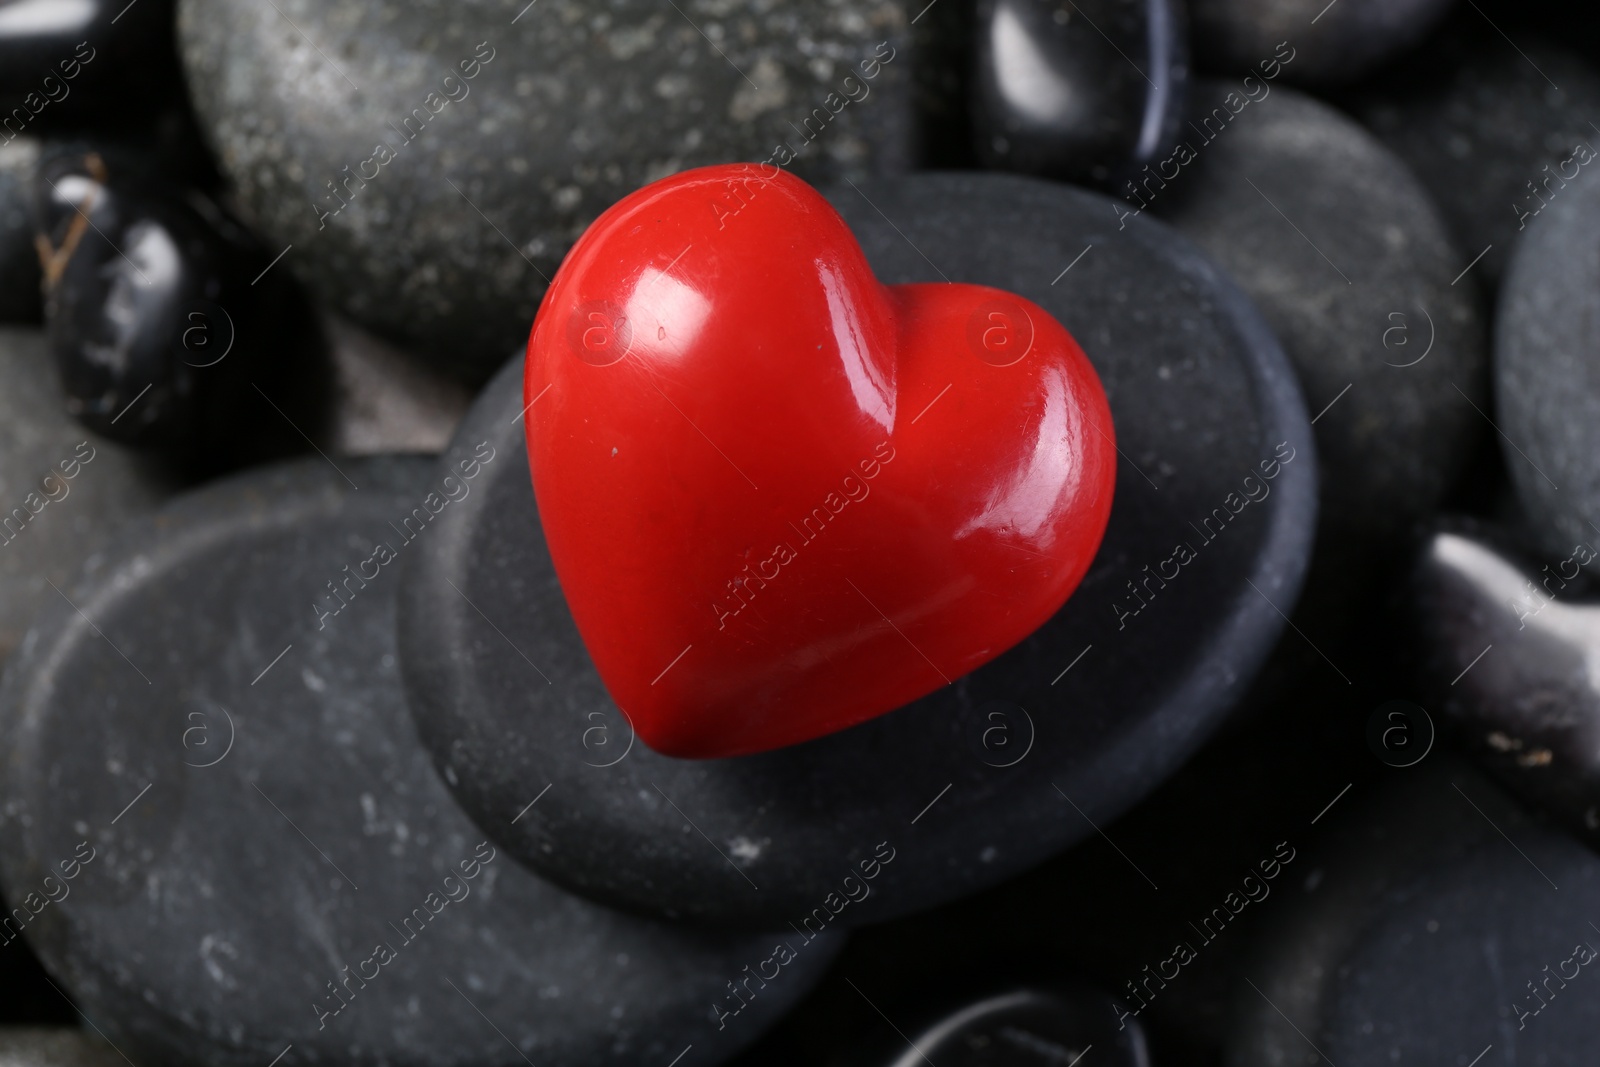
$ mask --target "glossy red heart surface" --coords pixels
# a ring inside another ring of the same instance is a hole
[[[1089,567],[1110,516],[1116,457],[1109,406],[1096,373],[1067,330],[1036,304],[1001,290],[966,284],[881,285],[841,216],[809,185],[771,165],[729,165],[686,171],[641,189],[601,214],[571,250],[543,301],[527,348],[524,419],[535,491],[547,546],[575,622],[609,692],[647,746],[674,757],[709,758],[755,753],[820,737],[899,707],[973,670],[1022,640],[1059,609]]]

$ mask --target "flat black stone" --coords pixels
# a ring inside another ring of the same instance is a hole
[[[1268,904],[1277,918],[1257,937],[1258,954],[1241,969],[1256,989],[1238,981],[1236,1023],[1224,1061],[1236,1067],[1275,1067],[1290,1063],[1330,1062],[1345,1067],[1411,1064],[1528,1064],[1567,1067],[1590,1064],[1600,1032],[1600,1000],[1593,993],[1600,961],[1566,964],[1567,983],[1555,977],[1579,945],[1600,947],[1592,922],[1600,907],[1600,859],[1573,839],[1539,825],[1474,770],[1436,755],[1375,791],[1350,796],[1318,827],[1329,836],[1305,847],[1307,871]],[[1529,990],[1549,979],[1551,996],[1543,1002]]]
[[[178,33],[196,108],[248,219],[279,246],[296,246],[286,263],[327,303],[374,331],[482,384],[510,347],[525,340],[544,288],[571,244],[597,215],[631,191],[677,170],[738,160],[763,161],[787,142],[795,172],[814,182],[908,167],[914,120],[906,12],[899,0],[793,0],[759,6],[680,3],[681,12],[652,0],[615,0],[601,10],[582,0],[539,0],[538,6],[421,8],[401,0],[281,1],[281,13],[248,0],[181,0]],[[332,59],[305,80],[306,46],[285,17]]]
[[[1055,0],[984,0],[978,5],[972,118],[977,156],[986,166],[1079,182],[1116,186],[1122,177],[1169,152],[1183,115],[1188,75],[1186,26],[1182,9],[1168,0]]]
[[[1255,102],[1231,82],[1199,82],[1183,137],[1191,162],[1150,171],[1138,188],[1139,200],[1214,257],[1256,304],[1285,348],[1313,412],[1322,475],[1319,552],[1343,536],[1392,537],[1432,511],[1456,481],[1486,425],[1487,338],[1474,287],[1452,284],[1467,263],[1426,190],[1400,159],[1355,122],[1325,104],[1278,84]]]
[[[506,847],[547,875],[587,895],[657,914],[744,925],[798,923],[835,900],[839,923],[857,924],[911,912],[997,883],[1095,831],[1160,782],[1221,720],[1273,643],[1299,588],[1315,518],[1315,447],[1291,369],[1259,316],[1213,264],[1161,224],[1133,218],[1122,232],[1111,199],[1036,180],[1000,175],[933,175],[863,184],[834,197],[883,281],[963,280],[1005,287],[1040,303],[1073,331],[1107,386],[1122,456],[1110,525],[1094,568],[1058,615],[1023,643],[950,687],[848,731],[768,754],[707,762],[668,759],[635,742],[583,649],[541,538],[521,426],[520,360],[513,360],[487,388],[445,455],[440,477],[486,441],[497,451],[473,492],[407,560],[400,621],[403,672],[419,730],[464,806]],[[1283,441],[1296,450],[1263,497],[1207,539],[1198,528]],[[844,881],[882,842],[895,853],[859,902],[843,904]],[[1188,540],[1197,553],[1164,588],[1152,577],[1147,607],[1129,591]],[[514,826],[504,819],[549,782],[552,792]]]
[[[50,583],[65,589],[89,555],[102,548],[123,521],[151,510],[178,488],[177,480],[159,464],[81,427],[65,413],[63,396],[44,335],[36,329],[0,327],[0,664],[12,653],[36,614],[60,596]]]
[[[1342,0],[1334,4],[1312,0],[1190,0],[1196,58],[1203,70],[1223,74],[1248,74],[1259,61],[1270,57],[1278,43],[1287,41],[1298,53],[1286,76],[1293,82],[1320,85],[1353,82],[1417,45],[1448,10],[1453,0]]]
[[[601,908],[548,885],[487,844],[438,780],[406,714],[394,648],[394,574],[387,564],[334,615],[312,608],[328,582],[373,556],[374,538],[415,553],[391,527],[437,487],[428,460],[345,461],[342,475],[320,460],[262,470],[178,499],[104,555],[30,633],[0,688],[4,760],[0,861],[7,901],[26,908],[24,933],[80,1009],[137,1062],[263,1067],[270,1062],[375,1065],[666,1064],[693,1044],[679,1064],[724,1060],[806,991],[839,939],[695,932]],[[776,970],[768,988],[752,985],[749,1007],[717,1028],[713,1006],[737,1007],[727,983],[747,978],[745,967]],[[774,963],[774,944],[792,941],[796,959]]]
[[[1600,573],[1600,535],[1593,524],[1600,519],[1600,366],[1593,357],[1593,326],[1600,299],[1600,173],[1583,174],[1554,197],[1522,234],[1505,276],[1496,324],[1494,384],[1504,460],[1530,535],[1555,561],[1571,557],[1576,546],[1588,546],[1590,572]],[[1584,169],[1600,172],[1600,155]],[[1600,135],[1590,142],[1600,151]]]

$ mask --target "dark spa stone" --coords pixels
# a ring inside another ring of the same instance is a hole
[[[433,357],[478,384],[492,373],[502,353],[525,339],[545,286],[570,245],[600,212],[634,189],[681,169],[733,160],[772,161],[816,182],[907,167],[913,127],[908,14],[896,0],[788,0],[781,4],[727,6],[711,0],[623,0],[600,7],[578,0],[437,9],[391,0],[281,0],[276,8],[247,0],[185,0],[179,6],[180,36],[196,108],[246,213],[280,247],[295,244],[287,263],[325,301],[376,332]]]
[[[1590,667],[1600,653],[1600,604],[1581,570],[1598,552],[1589,541],[1581,541],[1559,556],[1533,557],[1510,545],[1505,534],[1458,524],[1434,533],[1419,556],[1412,582],[1412,602],[1423,677],[1444,720],[1471,753],[1524,799],[1562,817],[1577,835],[1600,847],[1600,756],[1594,744],[1600,729],[1600,679]]]
[[[1467,277],[1491,288],[1499,279],[1523,234],[1546,210],[1583,186],[1593,185],[1600,135],[1591,123],[1600,121],[1600,74],[1588,60],[1523,30],[1511,44],[1471,8],[1463,8],[1451,31],[1348,102],[1351,109],[1418,175],[1445,215],[1463,255],[1459,270],[1482,253]],[[1542,32],[1559,32],[1559,23],[1550,23]]]
[[[1387,684],[1372,676],[1370,619],[1409,562],[1413,524],[1430,516],[1461,479],[1491,428],[1488,421],[1486,311],[1470,279],[1456,283],[1468,263],[1424,188],[1400,158],[1347,116],[1282,84],[1281,77],[1248,82],[1198,81],[1180,148],[1123,189],[1131,210],[1148,210],[1165,218],[1215,257],[1261,309],[1294,365],[1314,420],[1322,479],[1317,547],[1291,634],[1281,642],[1248,701],[1250,716],[1276,714],[1297,676],[1312,673],[1337,686]]]
[[[1395,534],[1436,507],[1469,459],[1472,442],[1489,428],[1483,415],[1488,359],[1485,328],[1472,287],[1451,285],[1465,264],[1425,190],[1401,160],[1354,122],[1325,105],[1287,88],[1262,84],[1254,100],[1228,82],[1200,82],[1179,154],[1146,172],[1128,194],[1135,209],[1144,203],[1211,254],[1257,304],[1295,368],[1316,421],[1322,497],[1320,549],[1352,534],[1371,539]]]
[[[35,169],[40,155],[38,143],[31,138],[19,138],[0,144],[0,323],[37,323],[41,316],[39,260],[34,246],[32,200]]]
[[[827,1061],[825,1041],[816,1032],[875,1033],[889,1029],[863,993],[909,1035],[914,1013],[964,976],[1014,977],[1033,983],[1056,981],[1064,972],[1092,976],[1097,987],[1117,995],[1134,1014],[1124,1022],[1144,1027],[1153,1064],[1220,1065],[1228,1012],[1255,929],[1278,897],[1293,895],[1315,866],[1307,850],[1309,824],[1346,786],[1389,771],[1374,759],[1360,728],[1370,707],[1352,703],[1346,688],[1311,673],[1268,715],[1242,730],[1232,721],[1137,807],[1071,849],[984,893],[860,932],[817,991],[740,1062],[789,1067]],[[1087,1067],[1109,1048],[1098,1041],[1078,1067]],[[1315,827],[1326,825],[1341,811],[1342,800]]]
[[[318,385],[325,375],[314,317],[285,271],[274,274],[273,256],[211,200],[197,191],[165,186],[143,163],[88,147],[62,145],[40,167],[36,190],[45,286],[47,330],[71,414],[91,430],[132,445],[170,447],[201,458],[224,453],[252,461],[304,449],[305,435],[319,433],[323,417]]]
[[[1183,114],[1188,73],[1187,39],[1181,6],[1163,0],[981,0],[977,13],[973,127],[977,154],[985,166],[1114,187],[1121,178],[1169,151]]]
[[[1600,905],[1600,859],[1576,841],[1531,819],[1477,772],[1437,755],[1377,787],[1364,781],[1325,818],[1326,837],[1305,847],[1308,872],[1271,903],[1275,921],[1257,938],[1256,955],[1231,978],[1237,1013],[1225,1061],[1233,1067],[1267,1067],[1330,1062],[1343,1067],[1378,1067],[1397,1063],[1567,1067],[1589,1064],[1600,1033],[1600,1001],[1590,987],[1600,981],[1600,935],[1592,924]]]
[[[63,399],[44,336],[37,330],[0,326],[0,663],[5,662],[40,609],[61,598],[51,584],[65,588],[86,557],[98,549],[124,520],[151,509],[174,490],[173,478],[153,463],[81,427],[65,414]]]
[[[850,1060],[851,1064],[908,1067],[929,1061],[943,1067],[1069,1067],[1094,1048],[1096,1061],[1108,1067],[1150,1067],[1151,1061],[1141,1026],[1132,1018],[1121,1024],[1123,1009],[1114,999],[1088,989],[1027,987],[1007,990],[970,1000],[929,1019],[897,1039],[897,1052],[870,1059],[864,1056]]]
[[[81,1012],[136,1062],[257,1067],[273,1062],[372,1065],[670,1064],[714,1064],[733,1054],[807,991],[839,945],[835,936],[698,932],[601,908],[541,881],[484,838],[440,783],[407,715],[395,658],[393,553],[414,553],[400,530],[413,508],[452,507],[431,461],[416,459],[306,461],[263,469],[180,498],[97,557],[29,634],[1,684],[0,873],[11,912],[0,938],[21,930]]]
[[[1119,231],[1115,202],[1062,185],[1016,176],[943,174],[865,183],[832,196],[884,282],[951,280],[995,285],[1036,301],[1066,324],[1095,365],[1108,391],[1122,457],[1110,524],[1094,567],[1059,614],[1020,645],[949,687],[855,728],[804,744],[745,758],[697,761],[666,758],[637,743],[603,686],[574,627],[543,541],[524,448],[519,359],[513,359],[480,396],[439,469],[455,469],[487,440],[496,453],[470,498],[447,512],[407,561],[400,620],[403,673],[418,729],[462,804],[497,841],[538,870],[583,894],[650,913],[734,925],[856,925],[928,907],[996,883],[1085,837],[1154,787],[1220,722],[1274,641],[1299,589],[1315,518],[1315,449],[1293,373],[1260,317],[1212,262],[1163,225],[1138,218]],[[552,791],[514,824],[508,819],[547,783]]]
[[[1296,0],[1191,0],[1189,7],[1193,26],[1195,59],[1205,73],[1247,75],[1259,61],[1269,58],[1280,42],[1287,42],[1299,53],[1292,69],[1286,75],[1291,81],[1315,86],[1354,82],[1416,46],[1451,7],[1453,0]]]
[[[1575,545],[1600,545],[1600,392],[1600,368],[1593,357],[1593,321],[1600,304],[1600,179],[1584,174],[1529,223],[1508,268],[1500,296],[1495,339],[1495,398],[1504,460],[1532,538],[1555,560],[1572,556]],[[1585,565],[1600,574],[1600,562],[1590,547]],[[1589,165],[1600,168],[1600,156]]]

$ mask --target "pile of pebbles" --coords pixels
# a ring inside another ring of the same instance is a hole
[[[0,918],[0,1059],[19,1066],[182,1065],[969,1065],[1586,1064],[1600,1021],[1582,987],[1600,950],[1600,593],[1600,366],[1590,352],[1600,274],[1600,20],[1544,0],[826,0],[406,4],[391,0],[0,0]],[[583,646],[543,538],[524,436],[523,347],[542,296],[575,239],[619,197],[689,167],[741,161],[781,166],[824,192],[885,284],[967,282],[1022,294],[1067,326],[1106,386],[1120,457],[1110,526],[1090,572],[1054,618],[986,665],[878,719],[800,745],[733,759],[673,759],[638,742]]]

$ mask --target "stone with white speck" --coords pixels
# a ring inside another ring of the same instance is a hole
[[[38,886],[56,895],[22,931],[65,991],[135,1063],[263,1067],[293,1044],[292,1062],[387,1067],[664,1064],[693,1043],[679,1067],[726,1060],[807,992],[843,941],[830,933],[805,944],[724,1028],[712,1014],[744,967],[759,967],[791,933],[749,934],[696,930],[605,909],[552,886],[493,847],[454,803],[411,726],[393,657],[395,574],[381,572],[322,627],[311,604],[324,579],[355,559],[348,535],[399,539],[385,529],[435,484],[430,461],[389,458],[341,461],[359,492],[320,459],[256,471],[182,497],[135,527],[65,589],[95,617],[96,631],[64,603],[47,613],[8,667],[0,692],[0,727],[6,763],[0,782],[0,876],[7,900],[25,901]],[[44,880],[83,843],[92,852],[62,893]],[[307,690],[295,666],[313,668],[325,687]],[[288,645],[285,661],[253,683],[265,661]]]
[[[601,13],[579,0],[542,0],[523,11],[516,3],[282,0],[276,7],[247,0],[183,0],[179,7],[180,39],[193,99],[244,210],[279,245],[295,244],[289,264],[321,298],[370,328],[481,380],[528,331],[544,287],[570,244],[600,212],[637,187],[680,170],[716,162],[767,160],[784,140],[799,152],[794,171],[816,180],[905,168],[912,150],[911,64],[901,0],[793,0],[734,6],[714,0],[683,0],[674,7],[649,0],[615,0]]]
[[[1562,819],[1569,830],[1592,847],[1600,846],[1600,829],[1592,819],[1600,792],[1600,757],[1593,740],[1600,723],[1600,681],[1592,667],[1593,649],[1600,645],[1600,608],[1580,567],[1586,556],[1570,553],[1540,561],[1498,528],[1455,520],[1441,522],[1418,553],[1406,599],[1415,639],[1417,674],[1426,687],[1420,697],[1456,743],[1524,801]]]

